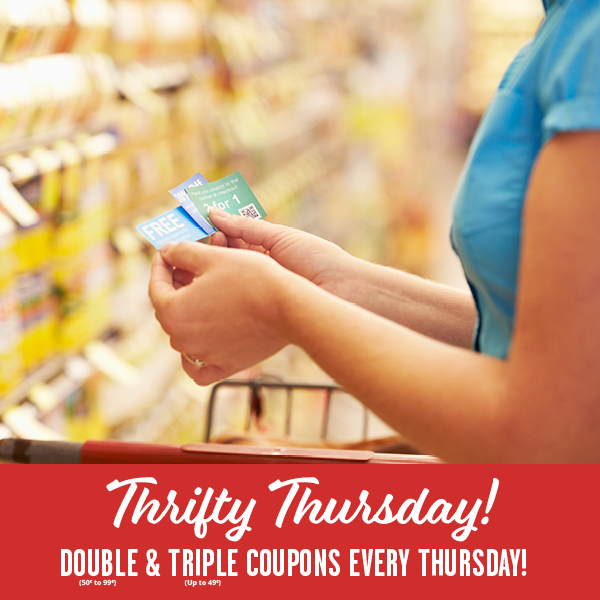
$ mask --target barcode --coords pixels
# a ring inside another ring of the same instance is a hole
[[[248,205],[237,210],[242,216],[254,219],[259,219],[261,218],[260,214],[253,203]]]

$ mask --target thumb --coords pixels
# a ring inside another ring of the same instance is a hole
[[[172,267],[184,270],[195,275],[201,274],[207,267],[210,263],[210,254],[213,249],[206,245],[192,242],[186,242],[174,243],[170,242],[163,245],[160,250],[161,255],[165,262]]]
[[[291,228],[281,225],[276,225],[263,220],[259,220],[230,214],[224,211],[214,207],[210,207],[209,212],[210,221],[229,238],[238,239],[242,240],[252,246],[261,246],[268,251],[272,249],[274,245],[293,230]]]

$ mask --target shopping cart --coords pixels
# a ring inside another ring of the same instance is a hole
[[[330,442],[330,425],[333,400],[336,395],[347,395],[344,389],[332,383],[314,383],[285,381],[269,376],[256,379],[244,380],[231,379],[218,382],[211,390],[208,406],[204,443],[219,442],[230,444],[265,446],[292,445],[296,447],[318,447],[352,450],[372,450],[383,453],[408,454],[419,454],[418,450],[411,446],[399,435],[389,435],[383,438],[369,439],[369,431],[370,411],[361,403],[361,430],[360,439],[351,443]],[[315,421],[319,421],[320,416],[318,440],[307,441],[292,437],[292,415],[298,392],[310,392],[321,395],[322,414],[316,416]],[[224,396],[222,392],[232,388],[246,394],[247,404],[245,423],[242,431],[214,435],[215,414]],[[265,411],[265,392],[281,390],[284,394],[284,414],[282,431],[278,434],[273,432],[265,433],[266,427],[261,427]]]
[[[332,397],[338,393],[346,393],[338,385],[327,383],[284,382],[270,377],[250,380],[224,380],[214,385],[210,394],[204,443],[193,443],[182,445],[155,444],[119,441],[100,441],[74,442],[10,439],[0,440],[0,461],[25,464],[177,464],[330,464],[334,463],[427,464],[440,462],[432,457],[419,455],[399,435],[371,441],[367,437],[369,411],[362,406],[362,441],[348,444],[328,442]],[[324,408],[319,441],[308,442],[290,438],[295,394],[300,391],[320,392],[324,398]],[[244,433],[222,436],[213,441],[215,414],[223,391],[232,387],[240,391],[247,390],[247,416]],[[278,438],[262,434],[251,434],[252,423],[260,423],[263,414],[265,390],[282,390],[285,395],[285,416],[284,437]]]

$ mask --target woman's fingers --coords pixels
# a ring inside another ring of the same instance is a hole
[[[249,244],[238,238],[228,238],[223,232],[219,231],[210,237],[209,242],[211,246],[222,247],[226,247],[240,249],[247,249],[255,252],[266,253],[266,251],[263,247]]]
[[[213,246],[224,247],[228,247],[228,242],[227,238],[225,234],[219,231],[210,236],[209,241],[210,245]]]
[[[152,296],[158,320],[170,339],[171,346],[180,353],[185,353],[182,364],[187,374],[199,385],[207,385],[255,364],[281,349],[285,345],[276,317],[279,303],[277,297],[285,285],[280,283],[286,272],[272,260],[253,252],[246,252],[188,242],[165,244],[155,259],[152,283]],[[174,285],[190,280],[194,282],[178,290]]]
[[[179,243],[169,243],[165,244],[161,247],[160,254],[163,260],[166,264],[181,270],[186,271],[194,276],[201,274],[210,262],[209,255],[217,250],[212,249],[205,245],[192,242],[181,242]]]
[[[209,210],[210,219],[218,229],[225,234],[230,241],[232,238],[241,240],[252,246],[259,246],[268,251],[283,237],[293,230],[287,227],[270,223],[266,221],[252,219],[236,215],[232,215],[212,206]]]
[[[182,366],[187,375],[199,386],[206,386],[223,379],[221,371],[218,367],[211,365],[203,366],[198,366],[191,363],[182,355]]]
[[[219,231],[210,237],[210,245],[215,246],[222,247],[226,247],[240,249],[248,249],[248,244],[239,239],[233,238],[228,238],[223,232]]]
[[[175,267],[172,274],[174,288],[177,289],[188,285],[193,282],[195,278],[194,274],[184,270]]]
[[[173,284],[173,271],[171,267],[163,258],[160,252],[157,252],[153,260],[151,268],[151,275],[149,287],[149,294],[152,304],[156,309],[167,304],[172,297],[176,290]]]
[[[247,243],[240,239],[232,238],[227,238],[227,243],[229,248],[242,249],[248,249],[249,247]]]

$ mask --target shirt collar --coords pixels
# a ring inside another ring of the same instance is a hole
[[[542,0],[545,10],[548,11],[548,9],[552,7],[554,4],[559,3],[560,3],[560,0]]]

